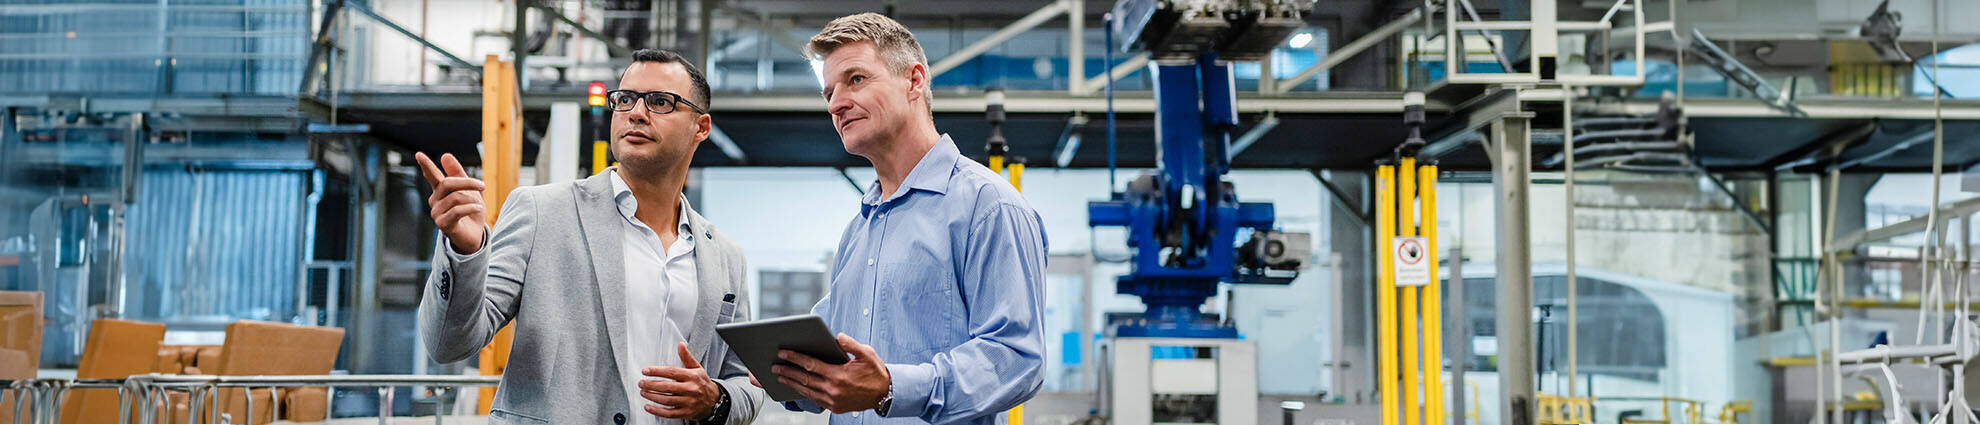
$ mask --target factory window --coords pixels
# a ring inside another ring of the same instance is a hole
[[[1578,362],[1582,373],[1596,373],[1647,381],[1658,381],[1659,371],[1667,366],[1667,349],[1666,320],[1660,309],[1643,292],[1629,286],[1583,276],[1578,279]],[[1540,326],[1534,336],[1534,343],[1542,347],[1536,360],[1541,373],[1565,369],[1565,342],[1566,322],[1565,277],[1558,275],[1534,276],[1535,314]],[[1476,371],[1497,370],[1495,312],[1495,280],[1490,278],[1470,278],[1465,280],[1466,315],[1475,339],[1490,341],[1482,344],[1476,341],[1467,368]]]
[[[758,318],[771,318],[807,314],[818,301],[823,298],[825,283],[825,273],[816,271],[773,271],[768,270],[759,272],[759,285],[758,296],[759,309]]]

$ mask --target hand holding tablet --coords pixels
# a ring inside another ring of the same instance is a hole
[[[741,323],[722,324],[716,327],[717,333],[739,357],[772,399],[779,402],[798,400],[804,398],[797,390],[778,381],[771,368],[776,365],[795,366],[778,358],[779,350],[790,350],[833,364],[843,364],[851,360],[819,316],[807,314]]]

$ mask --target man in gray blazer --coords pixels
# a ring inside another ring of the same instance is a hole
[[[491,424],[626,424],[689,423],[742,424],[752,422],[766,396],[750,383],[746,368],[713,331],[716,324],[749,320],[745,261],[738,247],[691,208],[681,194],[693,152],[710,133],[709,88],[701,72],[672,51],[640,50],[606,99],[613,113],[610,150],[621,164],[582,181],[518,188],[504,201],[492,236],[484,225],[483,182],[466,175],[456,158],[444,154],[439,165],[423,154],[415,155],[433,188],[430,213],[447,242],[438,247],[419,311],[419,332],[437,362],[455,362],[475,356],[505,324],[515,321],[515,336],[505,372],[492,404]]]

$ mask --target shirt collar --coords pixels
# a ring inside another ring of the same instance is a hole
[[[946,192],[955,164],[963,158],[949,135],[944,133],[937,144],[930,149],[904,179],[900,187],[886,200],[880,200],[880,185],[877,179],[871,184],[863,201],[869,205],[876,205],[902,197],[912,189],[924,190],[940,194]]]
[[[634,223],[639,223],[635,215],[638,208],[638,203],[632,191],[615,168],[611,172],[610,179],[614,193],[614,197],[617,208],[624,219]],[[683,193],[681,196],[678,221],[679,234],[692,238],[692,233],[689,224],[688,210],[691,208]]]

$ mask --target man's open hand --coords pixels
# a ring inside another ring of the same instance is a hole
[[[709,377],[704,368],[693,358],[684,342],[678,344],[678,355],[684,367],[656,366],[643,368],[642,375],[663,379],[647,379],[639,381],[638,386],[643,398],[657,405],[644,405],[645,412],[665,418],[697,421],[710,418],[714,413],[713,409],[719,403],[720,389]]]

